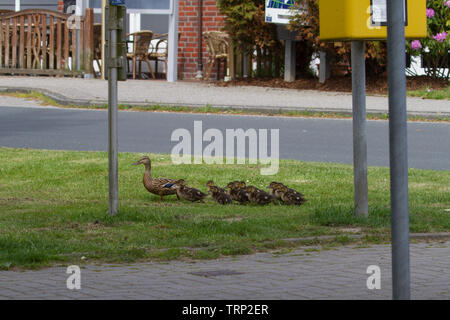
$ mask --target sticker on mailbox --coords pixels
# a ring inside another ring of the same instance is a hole
[[[387,26],[387,0],[371,0],[371,20],[372,26]],[[404,16],[405,26],[407,26],[407,0],[403,0],[404,2]]]

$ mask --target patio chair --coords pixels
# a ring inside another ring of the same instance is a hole
[[[151,61],[155,61],[155,73],[157,76],[158,72],[158,62],[164,62],[165,68],[165,72],[167,72],[167,68],[168,48],[168,33],[163,33],[165,34],[155,34],[153,38],[155,40],[157,40],[155,45],[151,44],[151,49],[149,54],[148,57]]]
[[[151,67],[149,56],[149,50],[152,38],[153,38],[153,32],[148,30],[143,30],[145,31],[141,31],[129,34],[128,36],[132,36],[134,41],[133,44],[133,52],[127,54],[127,59],[132,60],[133,68],[133,79],[136,79],[136,65],[138,61],[141,66],[141,62],[144,61],[146,62],[154,80],[156,78],[154,73]],[[141,77],[141,68],[139,68],[139,77]]]
[[[162,34],[155,34],[153,38],[153,39],[158,40],[155,45],[151,44],[151,50],[149,54],[149,59],[153,61],[155,61],[155,74],[159,73],[158,72],[158,62],[164,62],[166,77],[167,77],[168,54],[168,33],[164,33]],[[178,41],[180,41],[181,36],[181,32],[179,32],[178,35]]]
[[[223,32],[217,31],[203,32],[203,34],[209,55],[208,60],[208,70],[205,79],[209,79],[211,73],[215,62],[218,61],[218,67],[217,78],[219,78],[220,70],[220,60],[224,58],[225,70],[226,72],[228,59],[229,49],[229,38],[227,34]]]

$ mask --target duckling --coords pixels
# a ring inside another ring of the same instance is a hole
[[[307,201],[302,194],[298,192],[283,185],[278,187],[278,189],[281,194],[281,198],[282,202],[291,205],[301,205],[305,203]]]
[[[284,192],[281,198],[284,203],[292,205],[300,205],[304,204],[307,200],[303,197],[302,197],[301,193],[296,192],[292,190],[287,189],[289,188],[281,187],[284,188],[280,191]]]
[[[280,191],[280,187],[284,185],[281,183],[275,182],[271,182],[268,188],[270,190],[269,194],[270,194],[276,199],[281,201],[282,192]]]
[[[172,188],[176,190],[178,196],[184,199],[189,201],[194,202],[198,201],[203,202],[203,200],[207,195],[199,190],[191,187],[188,187],[183,179],[181,179],[174,182],[175,183],[170,183],[165,186],[165,188]]]
[[[233,200],[238,202],[241,204],[245,204],[249,202],[249,200],[247,194],[245,190],[245,182],[239,181],[235,181],[228,183],[226,187],[229,189],[228,193],[232,199]]]
[[[300,197],[301,199],[302,197],[305,202],[308,200],[305,199],[303,194],[302,193],[295,190],[286,186],[286,188],[287,188],[289,192],[296,194],[295,195]]]
[[[176,190],[172,188],[165,188],[166,184],[173,183],[177,180],[165,178],[153,178],[151,172],[151,161],[149,157],[145,156],[132,165],[138,165],[143,164],[145,167],[145,172],[143,178],[143,182],[144,186],[149,192],[160,196],[159,201],[163,200],[163,197],[167,195],[172,195],[176,194],[179,201],[180,199],[177,194]]]
[[[213,180],[210,180],[204,185],[209,188],[210,187],[214,186],[218,188],[220,191],[221,192],[226,193],[226,190],[223,188],[219,187],[215,184]]]
[[[212,199],[220,204],[224,205],[226,204],[230,204],[232,203],[232,199],[223,189],[213,185],[211,186],[212,185],[208,186],[208,191],[211,195]]]
[[[257,204],[264,205],[268,204],[274,200],[273,196],[268,193],[253,186],[247,186],[246,188],[246,192],[249,199],[251,203]]]
[[[279,200],[283,201],[281,195],[288,191],[293,194],[301,198],[305,201],[304,196],[303,194],[293,189],[286,186],[282,183],[275,182],[271,182],[268,188],[270,189],[270,194],[272,195]],[[283,188],[284,186],[286,189],[285,191]]]

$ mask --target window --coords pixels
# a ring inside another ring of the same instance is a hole
[[[173,10],[173,0],[126,0],[127,13],[157,14],[172,14]],[[94,12],[99,13],[101,12],[101,6],[102,0],[89,0],[89,7],[94,8]]]

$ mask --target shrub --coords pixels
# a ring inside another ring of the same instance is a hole
[[[436,78],[443,78],[448,80],[450,75],[450,71],[448,67],[449,58],[450,40],[448,35],[450,24],[449,14],[450,10],[450,0],[427,0],[427,37],[423,39],[412,40],[407,42],[407,51],[413,56],[422,56],[426,74],[431,77]]]
[[[295,0],[297,8],[306,8],[291,19],[289,28],[293,31],[299,32],[298,38],[305,42],[315,53],[322,51],[326,52],[332,64],[338,65],[341,64],[348,64],[350,60],[350,42],[325,42],[320,40],[319,19],[319,0]],[[385,42],[377,41],[368,41],[366,44],[366,56],[367,76],[380,75],[386,71],[387,61],[387,47]]]
[[[276,28],[274,24],[269,23],[265,23],[265,0],[218,0],[217,3],[220,10],[226,16],[225,23],[225,30],[233,41],[241,51],[247,51],[243,54],[252,54],[256,46],[258,54],[258,70],[259,76],[264,73],[267,75],[272,74],[272,62],[279,64],[276,60],[282,56],[282,46],[277,39]],[[261,71],[263,64],[267,70]]]

